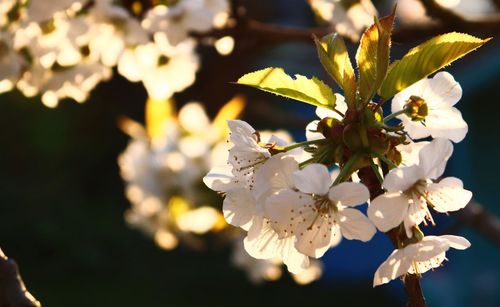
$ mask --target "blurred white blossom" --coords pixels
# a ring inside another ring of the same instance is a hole
[[[335,28],[336,32],[348,37],[352,40],[355,41],[359,40],[361,33],[374,22],[374,16],[377,16],[377,11],[370,0],[349,1],[337,0],[308,0],[314,12],[323,20],[332,24]]]
[[[227,103],[213,123],[207,116],[201,104],[192,102],[187,104],[179,110],[178,115],[174,114],[171,102],[148,100],[146,128],[130,120],[124,122],[121,127],[133,138],[126,150],[120,156],[118,160],[122,176],[126,183],[126,194],[132,205],[126,214],[126,218],[129,223],[155,238],[158,245],[164,248],[174,248],[179,241],[189,245],[196,241],[196,236],[224,226],[222,214],[213,207],[217,198],[201,185],[201,178],[212,166],[212,161],[219,161],[226,158],[218,158],[211,155],[211,149],[226,143],[222,137],[226,130],[219,126],[220,116],[235,116],[240,113],[244,103],[238,98]],[[227,150],[219,154],[227,155]],[[212,138],[206,137],[210,133]]]
[[[156,33],[154,42],[150,42],[144,45],[139,45],[134,48],[130,48],[125,51],[118,64],[118,71],[129,80],[133,82],[142,81],[150,97],[154,99],[161,100],[171,97],[173,93],[181,91],[192,84],[195,80],[195,74],[199,67],[198,57],[194,52],[195,42],[192,40],[186,40],[174,47],[170,45],[163,34]]]
[[[143,27],[151,33],[164,33],[168,41],[171,45],[176,45],[188,38],[190,32],[205,32],[210,30],[215,27],[219,28],[224,26],[229,16],[229,4],[227,0],[178,0],[175,4],[167,6],[163,5],[156,6],[148,11],[142,23]]]

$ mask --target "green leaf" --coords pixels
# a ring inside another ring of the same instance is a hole
[[[315,42],[319,59],[325,69],[336,83],[344,90],[344,94],[348,105],[354,105],[356,96],[356,81],[354,72],[344,41],[340,35],[334,34],[327,35],[320,39],[314,37]]]
[[[359,94],[362,106],[370,101],[382,83],[386,75],[389,64],[389,55],[392,29],[395,15],[395,10],[390,14],[379,21],[375,16],[375,23],[364,32],[356,56],[356,60],[358,65],[359,75]]]
[[[314,77],[312,79],[299,75],[295,75],[295,79],[286,74],[282,68],[267,68],[244,75],[236,83],[250,86],[285,97],[290,98],[317,106],[325,107],[330,109],[334,108],[336,99],[332,89],[320,80]]]
[[[379,91],[379,95],[386,100],[416,82],[424,78],[481,46],[490,40],[490,38],[483,40],[467,34],[452,32],[435,37],[412,49],[400,60],[394,62],[390,65],[388,74]]]

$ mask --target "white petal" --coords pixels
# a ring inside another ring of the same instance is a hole
[[[287,267],[288,271],[294,274],[300,273],[305,269],[309,267],[310,262],[309,261],[309,257],[301,253],[295,248],[295,244],[296,238],[292,236],[293,237],[288,237],[280,240],[279,243],[279,250],[278,248],[280,258]]]
[[[257,199],[261,198],[287,188],[292,189],[294,188],[293,178],[292,175],[294,171],[298,170],[298,163],[292,156],[288,156],[281,154],[279,154],[272,157],[265,162],[263,166],[258,169],[255,175],[256,179],[254,191]]]
[[[350,240],[356,239],[365,242],[369,241],[373,237],[376,232],[376,228],[374,226],[367,217],[358,210],[350,208],[346,208],[338,212],[340,228],[343,236],[344,237]]]
[[[294,191],[289,189],[285,189],[280,191],[266,199],[264,206],[265,215],[272,221],[271,227],[278,233],[281,238],[289,236],[296,232],[296,230],[301,219],[303,219],[300,215],[304,214],[303,208],[314,202],[314,201],[310,195]]]
[[[336,99],[335,108],[342,113],[346,113],[348,108],[347,104],[345,101],[345,97],[338,93],[335,93]],[[337,116],[336,118],[340,120],[342,120],[342,118],[339,114],[335,113]]]
[[[288,132],[281,130],[273,132],[279,134],[279,136],[272,133],[266,141],[265,135],[266,131],[261,132],[261,140],[266,143],[276,143],[276,145],[281,146],[286,146],[293,142],[293,141],[292,137],[288,134]]]
[[[435,257],[449,249],[449,245],[447,241],[442,239],[438,236],[425,236],[420,242],[406,246],[403,250],[406,257],[413,261],[423,262]]]
[[[465,207],[469,202],[472,197],[472,192],[469,191],[462,188],[462,183],[458,178],[448,177],[437,183],[430,184],[427,188],[427,200],[432,206],[434,210],[444,213],[459,210]]]
[[[235,187],[233,180],[234,177],[232,173],[232,168],[229,164],[224,166],[216,167],[212,168],[208,174],[203,178],[203,182],[204,182],[206,186],[215,191],[221,192],[225,192]]]
[[[296,241],[295,246],[298,251],[310,257],[319,258],[329,249],[331,245],[339,242],[338,236],[341,236],[338,225],[335,220],[332,214],[333,210],[327,213],[323,212],[318,212],[315,205],[311,202],[312,198],[309,202],[304,202],[304,206],[289,211],[296,214],[288,219],[288,224],[283,227],[289,227],[293,229],[292,235],[296,236]],[[271,225],[274,227],[274,223]]]
[[[256,132],[254,128],[246,122],[241,120],[229,120],[227,121],[231,134],[231,136],[237,138],[240,136],[250,137],[251,136]],[[238,143],[236,142],[231,139],[232,143]]]
[[[229,191],[226,196],[223,203],[223,213],[225,218],[228,223],[234,226],[240,227],[246,230],[251,226],[251,222],[256,210],[256,206],[254,197],[247,190],[242,188]]]
[[[245,146],[252,146],[255,142],[255,129],[246,122],[239,120],[228,120],[227,124],[229,127],[230,135],[229,140],[236,145]]]
[[[436,110],[431,110],[425,121],[426,126],[432,137],[437,138],[444,138],[449,139],[456,143],[462,141],[465,137],[468,131],[468,125],[463,119],[461,112],[457,109],[453,107],[449,108],[445,108]]]
[[[427,206],[425,200],[419,197],[413,197],[413,203],[409,204],[408,210],[404,218],[404,224],[406,232],[408,238],[411,238],[413,235],[412,227],[416,226],[423,222],[427,213]]]
[[[317,107],[316,110],[316,115],[321,119],[328,117],[337,119],[338,120],[342,120],[342,117],[336,112],[332,110],[322,107]],[[345,103],[345,99],[341,94],[335,93],[336,98],[335,109],[344,114],[347,110],[347,104]]]
[[[471,244],[468,240],[464,238],[459,236],[447,235],[441,235],[443,236],[438,236],[442,239],[446,240],[448,243],[450,247],[457,249],[462,250],[466,249],[471,246]]]
[[[327,250],[331,247],[334,242],[339,242],[339,238],[341,235],[338,225],[333,223],[331,220],[321,217],[317,218],[312,214],[306,216],[306,220],[302,225],[307,227],[305,227],[298,229],[296,235],[297,239],[295,245],[298,251],[310,257],[317,258],[322,257]],[[310,224],[310,227],[305,226]]]
[[[431,142],[424,141],[420,141],[422,142],[411,142],[410,144],[406,145],[401,144],[401,145],[396,146],[396,149],[400,151],[402,156],[402,165],[407,166],[409,166],[414,165],[419,163],[419,153],[422,148],[426,145],[430,143]]]
[[[447,161],[451,155],[453,151],[453,145],[449,140],[445,139],[434,139],[427,145],[422,148],[419,155],[419,164],[424,174],[425,178],[434,179],[440,177],[443,173],[445,169]]]
[[[433,100],[434,103],[445,104],[449,106],[453,106],[461,99],[462,95],[462,89],[458,82],[456,82],[452,75],[447,72],[438,72],[431,80],[429,88],[426,91],[424,99]]]
[[[324,137],[322,133],[316,132],[319,121],[318,120],[314,120],[307,125],[305,129],[305,133],[307,141],[317,140],[320,139],[324,139]]]
[[[389,192],[406,191],[416,183],[419,179],[424,179],[424,175],[421,169],[418,165],[414,165],[406,167],[401,167],[393,169],[386,175],[383,183],[383,187]]]
[[[301,272],[309,266],[309,257],[298,252],[294,245],[296,240],[295,236],[291,236],[281,239],[279,238],[277,233],[271,228],[269,220],[259,217],[255,217],[251,227],[248,232],[247,236],[244,240],[244,246],[249,255],[258,259],[269,259],[278,258],[282,260],[290,272],[295,273]]]
[[[347,182],[343,182],[330,188],[329,193],[329,199],[335,203],[339,204],[343,206],[355,206],[360,205],[365,203],[369,200],[370,196],[369,191],[365,185],[360,183]]]
[[[367,212],[369,218],[376,226],[381,231],[386,232],[402,223],[409,206],[409,201],[407,197],[399,192],[394,193],[388,193],[380,195],[370,202]]]
[[[261,217],[255,216],[249,229],[247,235],[244,239],[244,245],[245,249],[249,255],[257,259],[268,259],[272,258],[276,256],[276,243],[278,240],[278,236],[276,232],[269,226],[269,220]]]
[[[328,117],[334,118],[338,118],[340,116],[335,112],[327,108],[322,107],[318,106],[320,107],[317,107],[315,112],[317,116],[321,119]]]
[[[319,164],[308,164],[304,169],[294,172],[293,176],[295,185],[301,192],[312,194],[321,195],[325,195],[328,193],[329,187],[331,183],[330,174],[328,170],[325,165]]]
[[[402,250],[394,250],[390,256],[381,264],[377,270],[374,275],[373,283],[373,287],[387,283],[392,280],[408,272],[411,265],[411,262],[404,258],[404,254]]]
[[[402,122],[405,128],[404,129],[412,139],[416,140],[428,137],[432,134],[431,133],[430,131],[422,122],[418,121],[412,121],[407,115],[403,114],[398,116],[398,117]]]

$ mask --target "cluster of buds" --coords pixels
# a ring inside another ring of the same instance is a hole
[[[213,169],[204,179],[208,187],[224,194],[223,212],[227,222],[248,231],[243,244],[249,255],[258,259],[280,258],[294,273],[307,269],[312,258],[320,258],[331,248],[339,244],[341,239],[369,241],[378,230],[386,233],[396,249],[374,274],[373,286],[381,285],[401,276],[412,275],[417,276],[441,265],[449,248],[464,249],[471,245],[465,238],[450,235],[424,236],[422,225],[434,224],[431,211],[445,213],[459,210],[466,206],[472,196],[459,179],[453,177],[441,178],[453,150],[452,142],[459,142],[464,138],[468,128],[459,111],[454,106],[462,96],[461,87],[448,72],[438,72],[432,79],[427,76],[487,42],[466,34],[450,33],[433,38],[409,51],[402,59],[389,65],[390,39],[395,12],[376,22],[364,32],[356,57],[359,74],[357,79],[342,38],[334,34],[315,40],[320,60],[328,73],[344,91],[345,97],[336,93],[320,80],[297,75],[293,79],[280,68],[267,68],[240,77],[238,83],[317,106],[318,120],[311,122],[306,129],[307,141],[291,144],[274,136],[264,141],[248,123],[241,121],[229,121],[231,147],[225,167]],[[392,113],[386,116],[383,106],[392,97]],[[357,208],[368,203],[367,215]]]

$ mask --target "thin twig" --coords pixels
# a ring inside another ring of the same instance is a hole
[[[18,267],[15,261],[6,257],[2,250],[0,248],[0,306],[4,307],[41,307],[41,305],[28,291],[25,286],[23,281],[20,276]]]
[[[496,246],[500,247],[500,219],[496,216],[487,210],[480,204],[473,199],[466,207],[461,210],[454,213],[458,220],[457,225],[450,229],[451,233],[456,233],[460,228],[467,227],[471,228],[479,234],[493,242]]]

